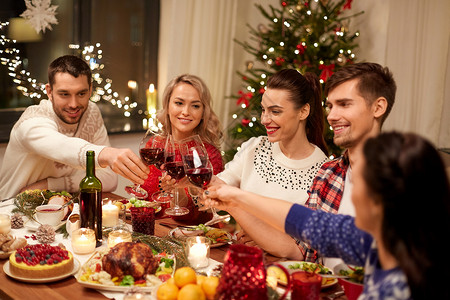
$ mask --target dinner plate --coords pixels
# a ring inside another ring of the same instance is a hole
[[[289,273],[292,273],[296,271],[299,271],[304,270],[301,267],[306,264],[311,265],[316,265],[313,263],[301,261],[282,261],[280,262],[276,262],[281,265],[287,269]],[[332,286],[334,285],[339,281],[335,278],[323,278],[322,283],[322,288],[327,288]],[[300,267],[301,268],[295,269],[290,269],[289,266],[294,265],[299,263]],[[333,274],[332,270],[329,271]]]
[[[199,236],[203,236],[206,234],[202,233],[197,235],[192,235],[184,236],[182,235],[183,230],[186,230],[186,227],[191,228],[194,230],[197,226],[185,226],[184,229],[179,227],[174,228],[170,230],[168,234],[169,236],[178,240],[185,241],[188,237]],[[230,243],[232,239],[232,235],[231,234],[227,232],[227,236],[229,240],[229,242],[221,242],[209,244],[211,248],[218,247],[229,244]],[[181,232],[181,236],[176,236],[177,231]],[[214,227],[211,227],[207,226],[208,230],[214,229]]]
[[[31,278],[25,277],[17,276],[11,273],[10,268],[10,262],[8,261],[4,264],[3,269],[5,273],[6,274],[11,277],[15,279],[23,282],[32,283],[45,283],[57,281],[68,277],[76,273],[77,273],[80,268],[81,263],[77,260],[79,259],[74,258],[74,265],[72,270],[64,274],[58,276],[50,277]]]
[[[103,255],[107,254],[108,248],[100,248],[92,254],[89,258],[78,271],[75,277],[78,283],[85,287],[100,290],[115,292],[124,292],[128,290],[134,286],[123,286],[109,285],[89,282],[80,280],[80,278],[84,273],[87,267],[91,262],[92,259],[94,263],[99,259],[101,262]],[[158,283],[153,286],[139,286],[139,290],[146,292],[151,292],[160,285]],[[176,259],[174,256],[174,267],[176,264]],[[175,271],[175,267],[172,274],[173,275]]]
[[[37,231],[37,230],[41,224],[32,219],[28,219],[24,224],[24,227],[31,231]],[[59,224],[55,226],[52,226],[55,230],[59,229],[61,227],[65,224],[67,220],[65,220]]]

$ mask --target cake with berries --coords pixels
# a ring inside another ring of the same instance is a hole
[[[36,245],[29,245],[22,248],[18,249],[11,254],[9,260],[11,273],[17,276],[28,278],[47,278],[54,277],[65,274],[73,270],[74,261],[72,253],[61,247],[57,246],[52,246],[45,244],[38,244]]]

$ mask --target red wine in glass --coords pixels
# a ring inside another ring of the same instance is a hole
[[[169,175],[174,179],[177,181],[178,181],[184,177],[185,176],[185,172],[184,168],[183,163],[182,161],[177,161],[175,162],[171,162],[165,163],[164,167],[168,174]]]
[[[209,168],[199,168],[195,169],[190,169],[186,170],[186,174],[190,182],[194,185],[201,188],[206,188],[210,182],[212,177],[212,170]]]
[[[141,148],[139,152],[142,160],[147,166],[154,165],[160,170],[161,166],[164,162],[164,149],[162,148]]]

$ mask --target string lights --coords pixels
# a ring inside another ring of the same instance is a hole
[[[106,67],[101,61],[103,54],[99,42],[94,45],[87,45],[81,49],[80,45],[74,44],[70,44],[68,47],[73,50],[81,50],[82,57],[89,65],[92,71],[93,85],[93,94],[91,98],[92,102],[106,101],[117,108],[122,110],[125,117],[130,117],[134,111],[138,106],[139,99],[131,99],[127,96],[122,98],[112,87],[112,79],[102,77],[102,72]],[[24,65],[24,59],[20,55],[20,51],[16,46],[16,41],[6,37],[5,32],[9,22],[0,22],[0,62],[8,68],[8,74],[16,85],[17,88],[23,95],[32,99],[37,103],[42,99],[48,98],[45,91],[45,83],[37,82],[26,69]],[[156,118],[156,106],[155,109],[142,110],[138,110],[137,113],[149,119],[144,123],[152,124]]]

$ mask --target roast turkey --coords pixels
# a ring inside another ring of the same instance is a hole
[[[153,256],[152,250],[148,245],[141,242],[122,242],[113,247],[102,259],[103,270],[110,274],[112,278],[117,277],[121,280],[126,275],[131,275],[136,280],[144,279],[145,275],[150,274],[154,274],[159,264],[159,259]]]

